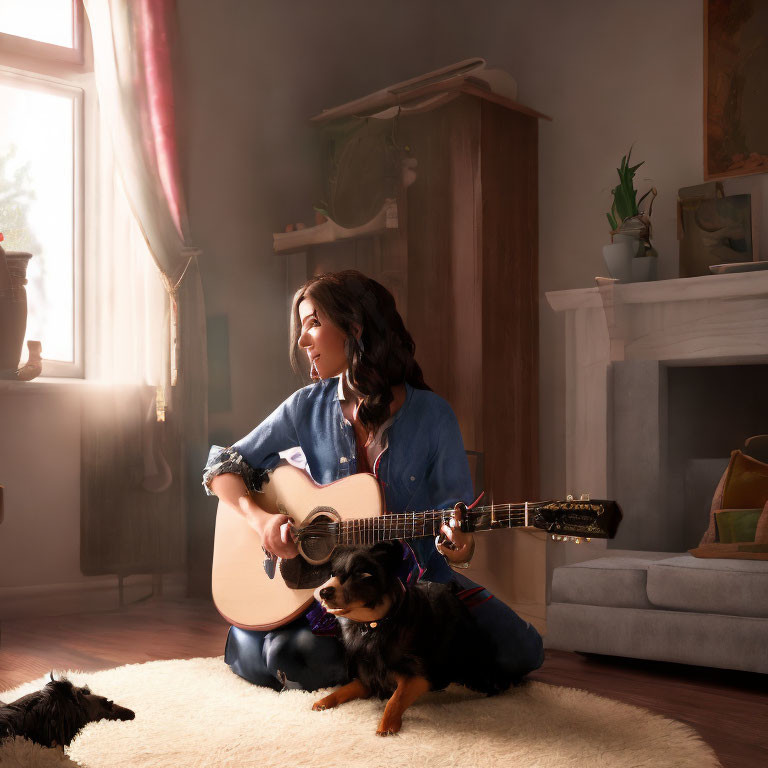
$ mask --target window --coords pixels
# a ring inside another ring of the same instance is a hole
[[[85,153],[95,143],[87,141],[94,124],[95,90],[90,53],[84,50],[84,16],[81,0],[0,0],[0,101],[3,117],[0,127],[0,230],[5,236],[4,249],[33,253],[27,268],[28,326],[22,359],[26,358],[26,340],[40,340],[44,359],[43,376],[83,377],[82,300],[83,266],[83,227],[87,197],[84,187],[84,169],[91,164]]]
[[[84,58],[83,53],[83,37],[84,15],[81,0],[0,0],[0,33],[3,37],[2,48],[7,52],[63,61],[82,63]]]

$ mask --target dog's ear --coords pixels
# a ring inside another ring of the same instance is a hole
[[[348,559],[355,548],[347,545],[337,545],[334,549],[331,558],[328,563],[331,572],[335,573],[337,569],[341,568]]]
[[[370,553],[382,566],[388,574],[396,574],[402,564],[403,558],[403,551],[401,543],[397,540],[377,543],[371,547]]]
[[[74,685],[68,679],[63,677],[57,680],[51,675],[51,682],[47,683],[45,688],[50,692],[50,696],[57,697],[62,700],[70,701],[76,703],[77,701],[77,693]]]

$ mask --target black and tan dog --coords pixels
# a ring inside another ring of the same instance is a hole
[[[79,731],[89,723],[106,719],[126,721],[135,719],[134,712],[115,704],[106,698],[92,693],[88,687],[77,687],[65,678],[56,681],[51,674],[51,681],[40,690],[26,695],[9,704],[0,703],[0,741],[17,736],[24,737],[44,747],[58,747],[62,749],[69,745]]]
[[[406,588],[396,576],[403,559],[402,545],[396,541],[377,544],[368,549],[339,548],[332,561],[332,577],[315,590],[315,597],[340,623],[351,682],[315,703],[313,710],[324,710],[354,699],[375,696],[389,699],[376,732],[382,736],[400,731],[404,711],[424,692],[445,688],[450,683],[461,684],[473,690],[492,695],[506,690],[513,681],[493,662],[495,652],[490,638],[478,625],[457,595],[458,587],[422,581]]]

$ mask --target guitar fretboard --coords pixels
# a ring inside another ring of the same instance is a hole
[[[452,509],[446,510],[429,510],[410,513],[389,514],[376,517],[344,521],[340,522],[339,541],[344,544],[351,545],[372,544],[380,541],[431,536],[436,536],[440,531],[441,525],[451,519]],[[469,529],[473,531],[503,528],[521,527],[530,524],[534,513],[543,503],[534,504],[506,504],[481,507],[467,511],[465,515],[469,522]]]

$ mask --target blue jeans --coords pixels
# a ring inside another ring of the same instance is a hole
[[[302,616],[280,629],[267,632],[243,630],[233,626],[228,633],[225,655],[225,660],[235,673],[253,683],[279,690],[286,688],[313,690],[344,684],[349,681],[341,642],[336,637],[313,635],[306,618]],[[491,598],[469,609],[477,621],[491,636],[496,646],[498,663],[517,681],[542,665],[544,656],[542,639],[537,630],[496,597]],[[451,576],[464,589],[472,589],[480,586],[458,573],[452,571]]]

